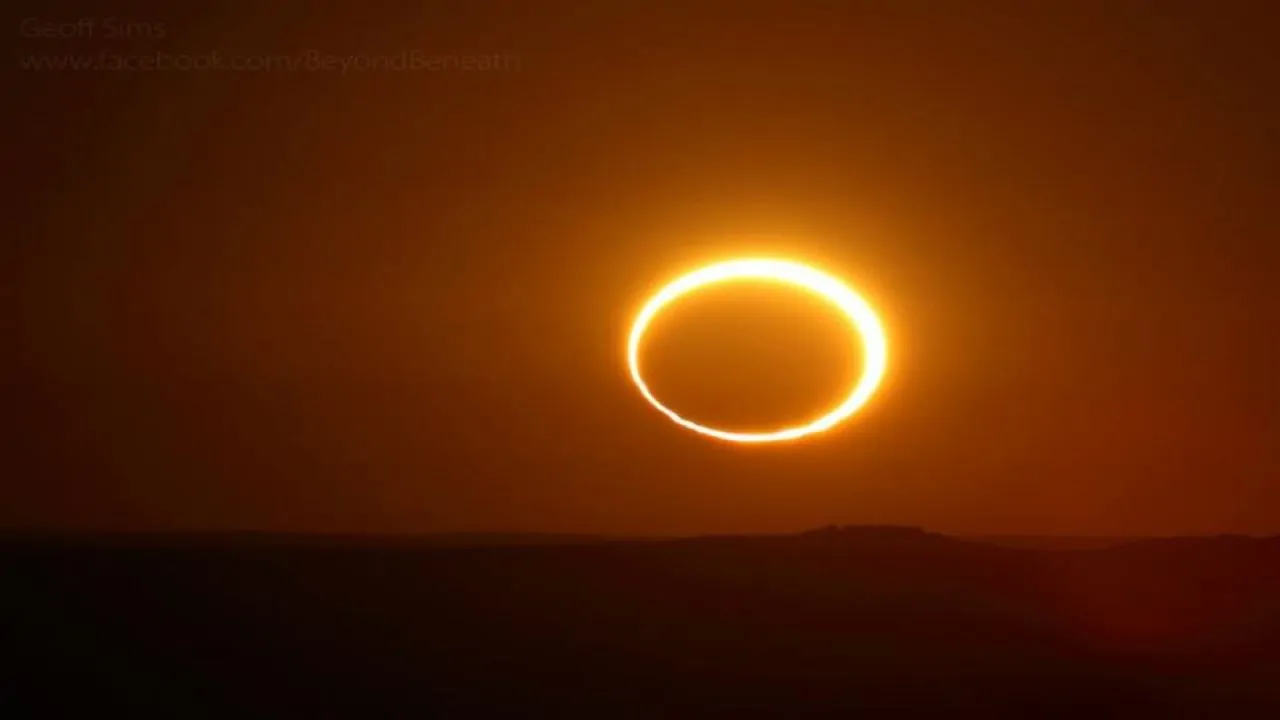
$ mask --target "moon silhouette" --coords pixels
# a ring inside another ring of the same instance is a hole
[[[645,303],[632,323],[627,346],[627,363],[632,380],[646,401],[678,425],[706,436],[733,443],[768,443],[794,440],[826,431],[852,416],[872,397],[884,375],[887,363],[887,344],[881,323],[875,311],[858,293],[839,279],[809,266],[789,260],[764,258],[748,258],[725,261],[706,266],[677,278],[662,288]],[[745,280],[766,281],[795,286],[819,296],[836,306],[848,320],[862,347],[864,360],[861,374],[846,397],[832,410],[809,423],[762,432],[736,432],[705,426],[683,417],[657,399],[644,381],[639,365],[639,349],[646,332],[655,317],[674,301],[710,285]]]

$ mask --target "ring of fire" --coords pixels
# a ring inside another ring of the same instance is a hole
[[[857,292],[835,277],[800,263],[780,259],[750,258],[720,262],[683,275],[662,288],[646,302],[632,323],[627,348],[628,367],[633,381],[645,399],[675,423],[695,432],[721,440],[739,443],[766,443],[792,440],[828,430],[853,415],[871,398],[884,376],[887,359],[887,345],[881,323],[876,313]],[[675,300],[709,285],[740,280],[761,280],[797,286],[820,296],[834,305],[846,316],[861,341],[864,357],[862,373],[847,396],[830,412],[808,423],[765,432],[735,432],[704,426],[683,417],[659,401],[644,382],[638,363],[639,348],[646,331],[658,313]]]

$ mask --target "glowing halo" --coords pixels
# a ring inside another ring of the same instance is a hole
[[[884,376],[887,359],[887,342],[878,316],[859,294],[835,277],[800,263],[781,259],[749,258],[725,261],[704,267],[675,279],[650,298],[638,313],[631,327],[627,349],[627,360],[631,378],[646,400],[674,422],[692,431],[726,441],[741,443],[766,443],[792,440],[828,430],[852,415],[870,399]],[[651,322],[664,307],[683,296],[710,285],[736,280],[763,280],[793,285],[818,295],[835,305],[847,317],[861,341],[864,353],[863,372],[846,398],[830,412],[806,424],[764,432],[733,432],[705,426],[686,419],[657,400],[644,381],[639,370],[639,346]]]

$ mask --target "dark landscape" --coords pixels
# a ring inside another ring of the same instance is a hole
[[[454,716],[499,714],[596,717],[845,716],[852,710],[981,709],[1014,717],[1081,717],[1094,712],[1197,712],[1233,718],[1280,705],[1280,538],[1216,537],[1133,540],[1101,549],[1022,549],[892,527],[843,527],[792,535],[629,540],[510,537],[415,539],[214,535],[14,538],[5,543],[7,643],[35,676],[17,686],[36,693],[48,707],[91,698],[95,707],[131,710],[328,714]]]
[[[8,2],[4,222],[0,232],[0,398],[6,433],[0,480],[0,720],[65,718],[772,718],[920,716],[1030,719],[1280,718],[1280,5],[1259,0],[693,0],[176,3],[151,0]]]

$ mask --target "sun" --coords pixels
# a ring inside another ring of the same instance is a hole
[[[857,292],[837,278],[807,265],[789,260],[768,258],[746,258],[725,261],[706,266],[679,277],[662,288],[645,303],[632,323],[627,345],[627,363],[632,380],[648,403],[679,425],[706,436],[733,443],[768,443],[794,440],[826,431],[850,417],[866,404],[881,383],[887,367],[887,344],[881,322],[877,314]],[[639,350],[647,329],[658,314],[675,300],[708,286],[734,281],[769,281],[795,286],[819,296],[836,306],[848,320],[863,349],[863,370],[847,396],[832,410],[809,423],[762,432],[736,432],[705,426],[686,419],[657,399],[644,381],[639,364]]]

